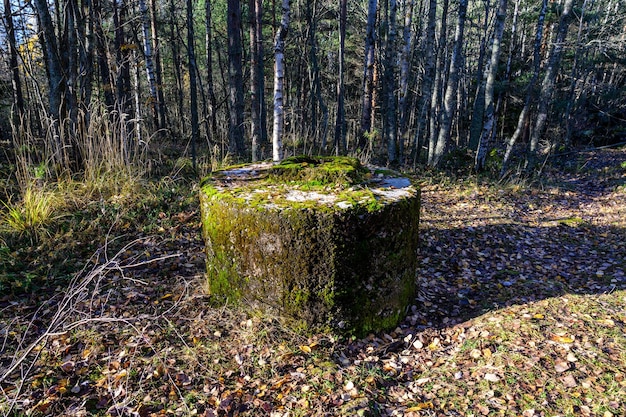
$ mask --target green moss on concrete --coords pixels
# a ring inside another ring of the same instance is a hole
[[[368,187],[357,184],[344,184],[335,192],[336,202],[348,203],[350,207],[306,201],[289,201],[284,198],[285,191],[299,189],[299,184],[282,184],[270,176],[259,173],[253,180],[239,181],[235,186],[221,182],[219,174],[202,182],[201,201],[203,232],[206,243],[208,288],[211,293],[224,299],[249,305],[252,309],[271,310],[287,317],[294,328],[311,330],[332,328],[359,335],[372,331],[396,326],[403,317],[414,296],[419,212],[419,194],[390,204],[379,201]],[[297,164],[310,163],[298,159]]]
[[[358,159],[349,157],[339,156],[313,157],[305,156],[295,156],[284,160],[270,169],[271,176],[274,181],[284,182],[288,181],[311,186],[340,185],[349,185],[362,182],[369,173],[369,170],[362,165]]]

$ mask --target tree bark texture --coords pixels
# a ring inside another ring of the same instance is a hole
[[[139,6],[141,18],[142,28],[143,52],[145,61],[145,65],[148,83],[148,88],[150,96],[150,107],[152,114],[155,127],[159,128],[158,96],[153,54],[151,34],[151,21],[147,5],[146,0],[139,0]]]
[[[261,159],[261,147],[263,143],[261,128],[262,123],[261,116],[261,107],[265,105],[262,100],[264,86],[263,61],[262,50],[263,52],[262,23],[262,0],[249,0],[249,23],[250,45],[250,91],[251,113],[251,128],[252,162]]]
[[[206,64],[206,81],[207,93],[209,101],[209,113],[208,117],[210,121],[210,130],[209,134],[213,136],[217,136],[217,100],[214,87],[213,66],[213,40],[212,15],[211,6],[212,2],[209,0],[205,0],[205,42]]]
[[[285,41],[288,33],[290,16],[290,9],[289,0],[282,0],[282,5],[281,22],[275,37],[274,48],[275,65],[274,72],[274,101],[273,138],[273,161],[278,162],[282,160],[284,155],[282,143],[284,127],[284,87],[285,65],[284,61]]]
[[[435,45],[437,0],[430,0],[429,4],[427,25],[424,46],[424,68],[423,85],[422,89],[423,93],[419,105],[419,113],[412,151],[414,155],[413,159],[415,164],[419,161],[422,145],[425,140],[427,132],[426,130],[429,111],[431,106],[436,66],[436,54],[434,50]]]
[[[197,93],[197,83],[196,79],[197,73],[197,67],[196,63],[194,39],[195,39],[194,31],[193,12],[193,0],[187,0],[186,4],[187,18],[187,45],[189,68],[190,100],[191,124],[191,144],[192,162],[194,170],[196,169],[197,151],[197,144],[199,140],[199,127],[198,116]]]
[[[468,0],[461,0],[459,6],[459,15],[456,27],[454,47],[451,59],[447,85],[443,105],[442,118],[433,158],[431,165],[437,166],[448,149],[451,138],[451,130],[454,112],[456,111],[457,101],[457,93],[459,78],[459,72],[462,60],[463,37],[467,11]]]
[[[496,17],[496,24],[489,65],[487,69],[485,89],[485,116],[477,153],[475,160],[475,168],[478,172],[484,169],[487,155],[493,146],[492,139],[496,130],[496,119],[494,98],[495,82],[497,74],[501,48],[501,43],[505,24],[506,16],[507,0],[499,0],[499,4]]]
[[[368,11],[365,44],[363,86],[362,106],[360,130],[358,148],[363,149],[367,145],[368,135],[371,130],[372,124],[371,115],[372,117],[374,81],[375,53],[376,37],[376,22],[377,0],[368,0]]]
[[[435,69],[434,73],[433,88],[430,105],[429,132],[429,136],[428,157],[427,161],[428,165],[433,166],[435,159],[435,152],[440,125],[441,100],[443,85],[443,74],[445,70],[446,53],[447,19],[449,4],[449,0],[443,0],[441,21],[438,40]]]
[[[398,163],[397,142],[398,141],[397,134],[398,130],[397,126],[396,103],[396,91],[397,83],[395,75],[396,71],[396,59],[397,13],[397,0],[388,0],[388,31],[385,49],[384,94],[385,92],[385,126],[384,128],[387,151],[388,164],[395,165]]]
[[[399,109],[399,150],[398,148],[399,159],[402,160],[405,152],[405,145],[407,138],[409,107],[409,89],[410,61],[412,46],[411,41],[413,13],[413,0],[404,0],[404,23],[402,41],[402,50],[400,58],[399,103],[398,105]]]
[[[227,20],[228,32],[229,84],[229,153],[234,156],[242,156],[244,151],[244,102],[242,56],[241,23],[241,9],[239,0],[228,0],[227,4],[228,12]]]
[[[345,83],[344,79],[345,65],[345,48],[347,9],[347,0],[340,0],[339,23],[339,40],[338,63],[337,92],[337,104],[334,140],[335,151],[337,155],[346,153],[346,133],[345,110]]]
[[[157,93],[157,100],[156,104],[159,116],[158,129],[165,129],[167,121],[166,116],[167,112],[163,88],[163,73],[160,47],[159,43],[156,0],[150,0],[150,15],[151,27],[152,47],[154,59]]]
[[[551,50],[544,77],[539,94],[537,115],[531,131],[529,151],[526,172],[531,173],[534,169],[537,163],[539,151],[539,141],[545,131],[549,108],[554,90],[556,77],[558,73],[564,44],[568,29],[572,19],[572,8],[575,0],[565,0],[558,27],[556,38]]]
[[[548,0],[543,0],[537,22],[535,33],[535,37],[533,55],[533,71],[531,79],[527,88],[524,106],[521,111],[518,120],[515,131],[509,139],[507,144],[500,174],[501,177],[505,175],[514,145],[521,136],[529,114],[531,106],[536,96],[535,90],[535,86],[538,79],[541,66],[541,46],[543,42],[543,33],[546,11],[547,13]]]
[[[13,22],[12,9],[10,0],[4,0],[4,13],[6,29],[7,34],[6,34],[9,45],[9,64],[11,73],[11,77],[14,109],[13,107],[13,120],[14,126],[18,124],[20,116],[24,113],[24,102],[18,62],[18,53],[16,45],[15,31]]]

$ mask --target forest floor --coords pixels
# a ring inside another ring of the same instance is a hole
[[[293,333],[275,317],[249,315],[234,306],[212,307],[203,285],[204,257],[194,189],[187,187],[188,196],[170,196],[177,204],[151,206],[150,215],[137,211],[136,222],[155,222],[154,233],[132,240],[112,237],[71,281],[55,288],[54,281],[21,295],[15,292],[0,297],[0,411],[1,415],[222,416],[605,416],[626,416],[626,149],[580,153],[572,157],[572,162],[546,171],[540,185],[495,184],[475,179],[458,181],[435,175],[423,181],[419,293],[404,322],[395,330],[354,340],[323,333],[308,337]],[[55,249],[69,246],[77,258],[84,250],[84,236],[67,230]],[[52,252],[38,264],[53,263],[60,259]],[[92,221],[85,212],[83,226],[86,234]],[[122,219],[116,231],[134,228]],[[94,212],[104,214],[111,206],[102,206]],[[114,244],[124,239],[129,245]]]

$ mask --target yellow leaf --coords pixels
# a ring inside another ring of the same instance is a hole
[[[434,407],[432,402],[422,402],[424,403],[419,403],[416,405],[411,407],[406,410],[408,412],[412,412],[419,411],[427,409],[433,409]]]
[[[170,298],[174,295],[171,293],[169,293],[164,295],[159,299],[161,300],[165,300]]]
[[[573,343],[574,341],[574,339],[570,338],[571,337],[557,335],[553,335],[551,338],[552,341],[559,343]]]
[[[128,371],[126,369],[122,369],[121,371],[117,373],[114,377],[114,381],[117,382],[121,379],[127,376],[128,375]]]
[[[546,317],[542,314],[538,314],[540,313],[533,315],[533,319],[543,319]]]
[[[92,352],[89,348],[85,348],[82,353],[81,356],[83,360],[88,359]]]
[[[176,391],[172,388],[171,388],[169,393],[168,396],[171,401],[176,401],[178,399],[178,395]]]
[[[302,345],[298,347],[300,348],[300,350],[308,354],[312,353],[310,352],[312,351],[310,346],[306,345]]]

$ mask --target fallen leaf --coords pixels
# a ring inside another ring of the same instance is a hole
[[[423,402],[415,405],[406,409],[407,412],[412,412],[424,410],[429,409],[433,409],[434,407],[433,403],[431,402]]]
[[[484,379],[491,382],[499,382],[500,380],[500,378],[495,374],[491,373],[487,373],[484,375]]]
[[[421,378],[415,381],[416,385],[421,386],[427,383],[432,379],[429,378]]]
[[[472,349],[474,350],[470,351],[470,357],[472,357],[474,359],[478,359],[481,355],[481,351],[478,349]]]
[[[577,383],[574,377],[570,374],[562,378],[561,379],[565,387],[569,388],[573,388],[577,386]]]
[[[570,367],[568,363],[564,361],[557,361],[555,365],[555,370],[559,373],[565,372],[565,371],[569,370],[569,366]]]
[[[564,343],[569,344],[574,342],[574,339],[571,338],[566,336],[557,335],[553,335],[551,338],[552,341],[559,343]]]

